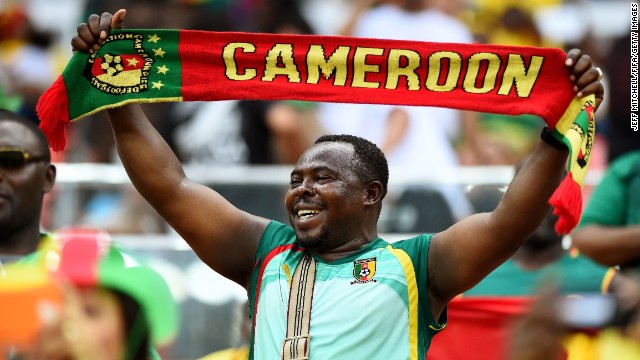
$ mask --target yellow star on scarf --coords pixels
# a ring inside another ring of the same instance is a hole
[[[154,34],[152,35],[148,35],[149,37],[148,41],[151,42],[156,43],[160,40],[162,39],[156,35],[158,34]]]
[[[135,58],[130,58],[132,59],[127,59],[128,64],[126,65],[136,67],[139,61]]]
[[[155,55],[156,56],[163,57],[163,56],[166,52],[161,49],[163,48],[159,48],[157,49],[152,49]]]
[[[155,89],[161,89],[162,85],[163,86],[165,85],[160,81],[156,82],[152,82],[152,88]]]
[[[159,73],[165,75],[169,70],[169,68],[164,65],[161,66],[157,68],[158,72]]]

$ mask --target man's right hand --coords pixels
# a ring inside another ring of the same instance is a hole
[[[114,15],[105,11],[102,15],[92,14],[86,23],[81,23],[77,28],[77,35],[72,39],[71,43],[73,51],[79,51],[92,53],[98,50],[108,36],[111,29],[122,29],[124,20],[126,13],[126,9],[120,9]]]
[[[211,188],[194,182],[187,178],[180,162],[166,142],[149,121],[139,104],[129,104],[107,110],[112,127],[118,153],[128,175],[136,189],[145,199],[190,246],[203,261],[218,273],[245,287],[249,286],[259,239],[270,221],[240,210]],[[79,24],[76,35],[72,40],[74,50],[90,53],[97,51],[107,38],[111,29],[122,29],[126,11],[122,9],[113,14],[91,15],[86,23]]]

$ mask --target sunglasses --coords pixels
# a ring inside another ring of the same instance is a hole
[[[24,167],[29,163],[33,162],[46,161],[46,158],[42,156],[34,156],[29,153],[25,149],[13,147],[0,147],[0,169],[9,170],[18,170]]]

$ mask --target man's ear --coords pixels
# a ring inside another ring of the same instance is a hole
[[[45,181],[44,185],[43,190],[46,193],[50,192],[54,185],[57,171],[55,165],[51,164],[49,164],[46,170],[45,175]]]
[[[366,194],[365,205],[372,205],[377,203],[381,201],[383,197],[384,190],[381,182],[377,181],[373,181],[369,183]]]

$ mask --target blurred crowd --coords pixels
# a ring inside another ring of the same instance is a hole
[[[563,279],[551,292],[570,294],[577,292],[612,292],[615,314],[597,324],[578,324],[546,312],[548,308],[537,303],[517,334],[515,350],[504,349],[512,359],[547,359],[564,354],[555,341],[571,330],[614,325],[632,335],[629,353],[640,354],[637,315],[640,296],[634,285],[640,265],[640,226],[640,140],[629,128],[631,43],[629,31],[592,16],[600,2],[581,0],[449,0],[58,0],[1,0],[0,5],[0,107],[17,113],[37,124],[35,108],[38,99],[62,71],[72,54],[69,41],[77,25],[91,14],[127,8],[126,28],[170,28],[227,31],[336,35],[411,40],[579,48],[590,54],[595,64],[603,69],[607,94],[597,116],[597,137],[592,160],[593,169],[609,170],[586,203],[585,218],[573,235],[573,245],[555,235],[546,221],[538,234],[498,271],[498,282],[490,277],[462,297],[533,295],[540,280],[554,271],[588,276],[558,276]],[[296,101],[227,101],[211,103],[166,103],[144,108],[150,119],[184,164],[219,165],[293,164],[318,136],[328,133],[348,133],[369,139],[383,150],[392,169],[418,176],[457,166],[518,165],[535,146],[543,120],[530,116],[520,116],[519,122],[505,116],[436,108],[419,108],[373,105],[331,104]],[[74,223],[101,227],[112,233],[167,233],[168,227],[132,188],[87,191],[80,214]],[[97,114],[68,127],[68,149],[53,155],[53,162],[118,163],[112,133],[104,114]],[[459,188],[441,187],[436,189],[450,208],[452,222],[476,211],[491,211],[473,206]],[[591,348],[591,354],[615,340],[591,340],[578,344],[565,341],[565,348]],[[54,225],[46,210],[56,197],[55,190],[46,201],[42,221],[45,228]],[[389,207],[404,200],[402,193],[389,193]],[[566,290],[565,284],[584,284],[584,288]],[[609,358],[623,359],[622,355],[611,353]],[[538,353],[527,353],[522,349],[535,349]],[[525,283],[532,287],[517,288]],[[627,1],[620,9],[628,9]]]

